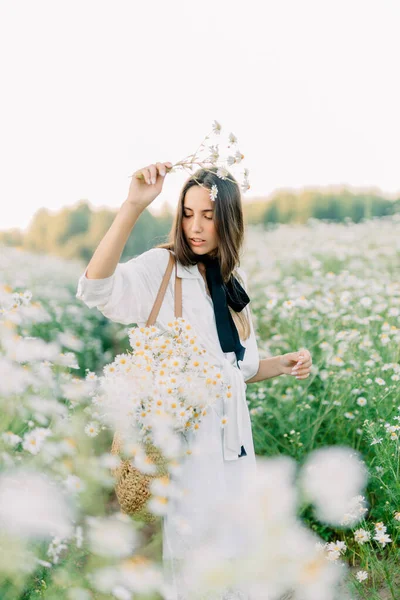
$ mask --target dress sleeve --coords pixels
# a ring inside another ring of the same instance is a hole
[[[153,248],[124,263],[118,263],[114,273],[109,277],[101,279],[90,279],[86,277],[86,271],[79,277],[76,298],[81,300],[90,308],[96,307],[103,315],[113,321],[125,324],[146,322],[153,305],[169,260],[169,250],[161,248]]]
[[[250,379],[258,372],[260,359],[251,311],[251,301],[244,309],[248,317],[250,324],[250,336],[245,340],[240,340],[246,349],[245,353],[244,360],[240,362],[240,369],[243,375],[244,381],[246,381]],[[248,292],[246,273],[241,268],[237,268],[237,272],[242,279],[244,289]]]

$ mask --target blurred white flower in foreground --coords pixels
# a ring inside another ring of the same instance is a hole
[[[297,520],[297,492],[295,484],[296,464],[292,459],[282,457],[274,459],[258,459],[256,475],[248,478],[241,494],[234,498],[221,498],[215,504],[208,525],[201,538],[190,549],[190,532],[188,536],[188,550],[184,558],[176,564],[168,565],[165,571],[166,581],[170,584],[172,572],[186,589],[186,596],[194,600],[206,592],[222,594],[229,590],[241,597],[240,593],[248,594],[254,600],[277,600],[290,591],[303,600],[334,600],[338,586],[347,569],[337,561],[330,561],[327,550],[319,538]]]
[[[38,427],[27,433],[24,436],[22,445],[25,450],[35,455],[39,453],[47,437],[52,435],[51,429],[42,428],[42,427]]]
[[[131,555],[138,543],[138,538],[131,519],[126,515],[121,513],[117,513],[109,517],[87,517],[88,530],[87,533],[87,538],[92,552],[102,556],[125,557]]]
[[[67,599],[70,600],[93,600],[93,596],[91,592],[86,589],[82,588],[73,587],[68,590],[67,595]]]
[[[5,530],[22,537],[30,537],[45,538],[55,535],[62,537],[68,537],[72,532],[72,506],[67,502],[67,498],[59,490],[58,484],[45,475],[21,469],[21,470],[3,474],[0,478],[0,529]]]
[[[12,361],[3,356],[0,356],[0,397],[5,398],[14,394],[20,395],[24,393],[28,387],[30,385],[34,384],[35,380],[34,376],[27,370],[26,370],[16,362],[12,362]]]
[[[301,471],[300,478],[300,484],[307,500],[314,504],[317,516],[320,520],[333,525],[342,525],[346,515],[348,521],[352,514],[351,524],[355,524],[365,513],[361,510],[355,515],[354,508],[354,500],[365,486],[367,481],[367,470],[354,449],[339,447],[330,447],[316,450],[310,454]]]
[[[116,589],[124,588],[125,590],[140,594],[144,594],[162,590],[164,587],[161,570],[147,559],[141,556],[133,556],[122,561],[119,565],[100,568],[92,572],[89,576],[93,586],[99,591],[105,594],[110,594]]]
[[[58,344],[51,342],[46,342],[40,338],[32,337],[22,337],[20,336],[16,339],[13,338],[3,339],[3,347],[8,358],[11,358],[18,363],[48,360],[56,360],[60,350]]]

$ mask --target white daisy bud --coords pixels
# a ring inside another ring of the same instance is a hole
[[[212,127],[213,129],[213,133],[219,135],[221,131],[222,128],[218,121],[214,120]]]
[[[237,141],[238,141],[236,136],[231,132],[229,135],[229,144],[233,145],[237,143]]]

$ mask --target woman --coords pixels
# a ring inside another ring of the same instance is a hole
[[[156,296],[169,259],[169,251],[173,252],[177,260],[177,274],[182,280],[182,315],[194,328],[200,342],[207,350],[213,362],[222,369],[224,377],[231,386],[231,397],[228,402],[222,400],[204,417],[191,452],[183,464],[180,479],[183,497],[170,502],[170,511],[163,520],[163,560],[173,585],[172,598],[186,599],[185,576],[175,568],[195,549],[203,546],[207,535],[223,558],[235,558],[245,551],[235,523],[216,517],[216,507],[234,497],[246,484],[246,478],[255,472],[255,458],[249,413],[246,401],[246,384],[288,373],[301,380],[310,376],[311,355],[306,349],[260,360],[251,315],[245,274],[239,266],[244,230],[240,188],[231,174],[225,180],[217,176],[216,169],[200,169],[187,180],[180,194],[175,220],[167,243],[154,248],[124,263],[118,262],[128,238],[140,214],[161,192],[165,176],[172,164],[167,162],[153,164],[137,171],[132,178],[127,199],[122,205],[113,223],[96,250],[85,272],[79,279],[77,296],[90,307],[96,307],[111,320],[126,324],[145,325]],[[171,277],[157,321],[161,327],[166,325],[174,315],[174,277]],[[221,592],[216,598],[243,598],[240,594]]]

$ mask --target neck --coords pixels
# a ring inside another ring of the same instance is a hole
[[[217,256],[216,255],[212,255],[207,253],[208,254],[200,255],[196,255],[195,260],[196,263],[202,263],[206,265],[212,263],[218,262],[219,260]]]
[[[204,277],[206,276],[206,272],[207,270],[205,262],[199,261],[197,263],[198,268],[200,272],[203,276]]]

